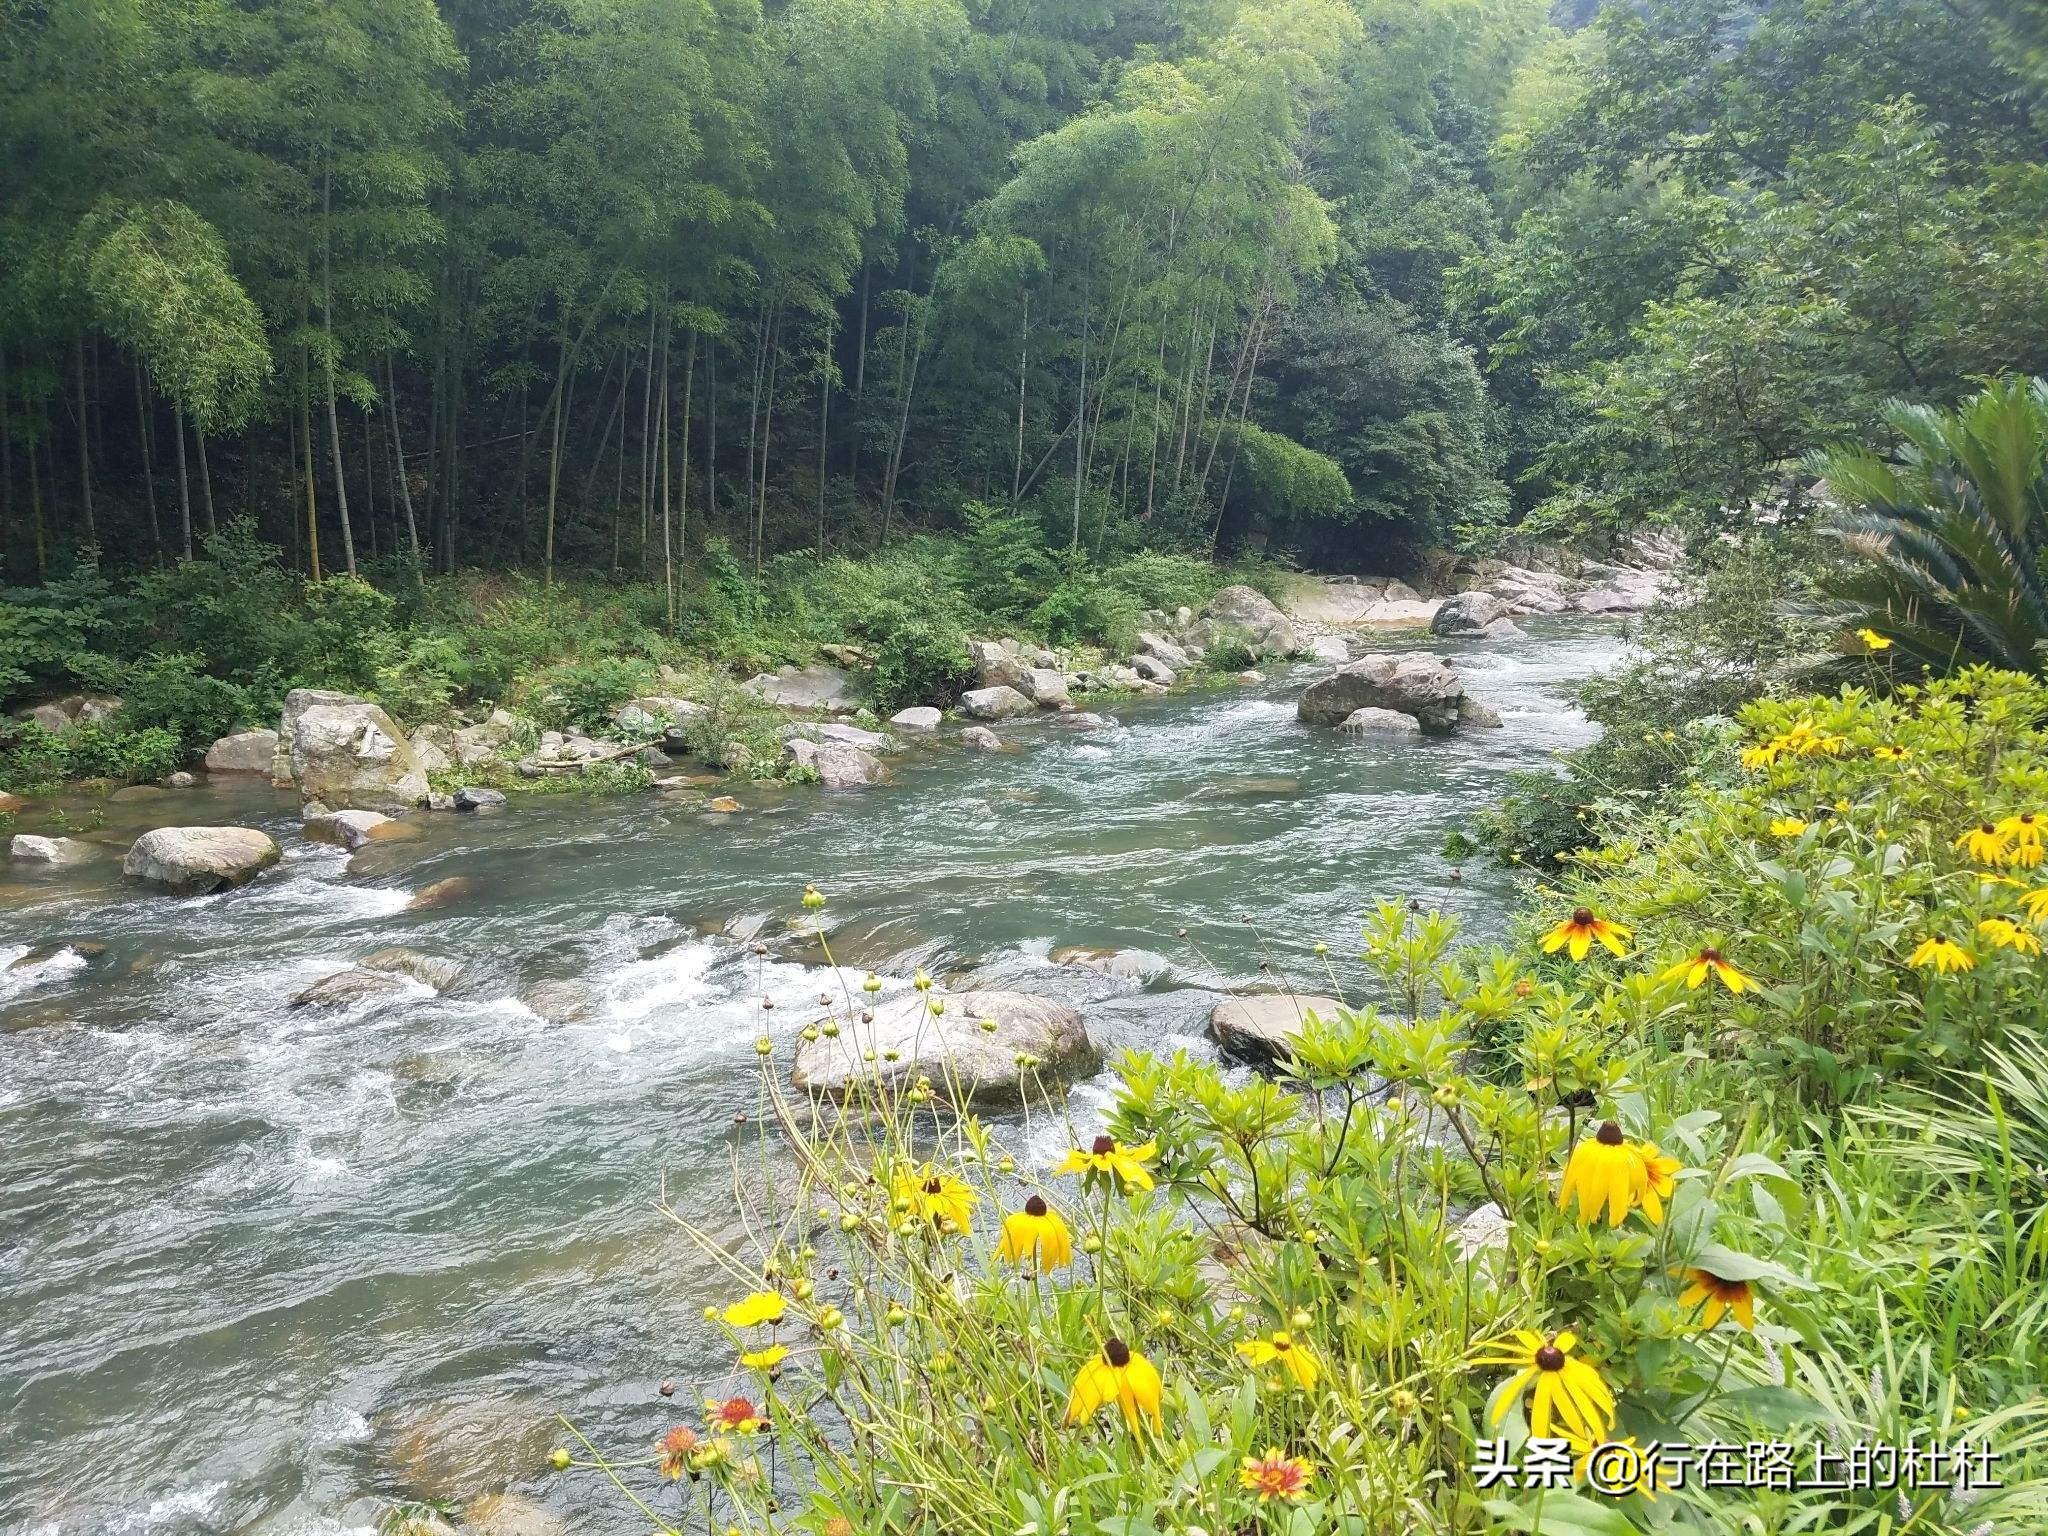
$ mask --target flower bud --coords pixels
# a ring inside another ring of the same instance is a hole
[[[549,1459],[550,1465],[557,1471],[567,1470],[572,1464],[572,1458],[570,1453],[566,1448],[556,1447],[551,1451]]]

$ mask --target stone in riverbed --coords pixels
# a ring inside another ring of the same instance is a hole
[[[1356,710],[1343,721],[1339,728],[1344,733],[1355,736],[1378,735],[1408,735],[1421,734],[1421,725],[1415,716],[1388,709],[1368,707]]]
[[[288,691],[283,704],[271,770],[273,785],[285,788],[294,782],[290,755],[292,742],[300,719],[307,709],[317,706],[341,706],[359,702],[355,696],[336,690],[304,688]]]
[[[78,839],[22,834],[17,834],[10,841],[9,854],[17,862],[42,864],[54,867],[77,865],[90,861],[97,856],[98,850],[94,845]]]
[[[943,997],[935,991],[928,996],[943,1000],[945,1012],[936,1018],[927,1012],[927,995],[917,994],[878,1003],[869,1022],[858,1012],[838,1018],[839,1035],[801,1042],[797,1050],[791,1080],[795,1089],[843,1095],[862,1082],[876,1080],[907,1084],[923,1075],[942,1095],[958,1088],[960,1099],[979,1104],[1016,1103],[1021,1096],[1019,1054],[1037,1058],[1030,1072],[1059,1080],[1096,1070],[1102,1059],[1077,1010],[1054,1000],[1007,992],[967,992]],[[862,1059],[868,1049],[876,1054],[873,1063]],[[994,1020],[994,1030],[985,1029],[984,1020]]]
[[[1446,734],[1456,727],[1464,688],[1461,678],[1439,657],[1425,652],[1368,654],[1312,684],[1299,700],[1297,714],[1304,723],[1336,727],[1361,708],[1382,708],[1414,716],[1426,734]]]
[[[123,861],[123,874],[183,894],[203,894],[244,883],[280,858],[280,849],[272,839],[258,830],[236,827],[166,827],[144,833],[129,849]]]
[[[1055,667],[1035,667],[1028,670],[1026,694],[1040,709],[1058,709],[1070,705],[1070,697],[1065,675]]]
[[[1499,728],[1503,726],[1503,719],[1494,709],[1467,695],[1459,700],[1458,715],[1458,725],[1485,728]]]
[[[375,951],[361,959],[358,964],[362,970],[407,976],[440,992],[446,991],[460,980],[463,970],[462,963],[447,958],[428,955],[416,950],[401,946],[390,946]]]
[[[520,1001],[547,1022],[560,1025],[585,1023],[597,1018],[602,1010],[602,1001],[593,987],[580,979],[538,981],[528,986],[520,993]]]
[[[374,998],[393,997],[412,992],[406,977],[388,972],[358,967],[336,973],[304,989],[292,998],[290,1007],[339,1007]]]
[[[849,713],[859,707],[851,679],[841,668],[821,664],[802,668],[788,666],[773,674],[759,674],[743,685],[745,690],[770,703],[786,708]]]
[[[1003,746],[1001,739],[991,730],[984,726],[968,726],[959,733],[959,740],[963,746],[973,750],[990,751],[1001,751]]]
[[[457,875],[443,878],[419,889],[407,904],[407,911],[435,910],[454,905],[473,896],[481,886],[474,876]]]
[[[1340,665],[1350,660],[1350,649],[1348,643],[1340,636],[1326,634],[1313,637],[1308,643],[1309,653],[1318,661]]]
[[[1140,653],[1132,658],[1131,666],[1141,679],[1170,688],[1177,680],[1177,672],[1154,656]]]
[[[429,790],[425,771],[397,724],[378,706],[356,698],[343,703],[315,703],[300,710],[290,740],[291,772],[304,796],[322,801],[331,808],[399,812],[425,803]]]
[[[943,720],[940,709],[928,706],[914,706],[899,711],[890,717],[889,723],[903,730],[926,731],[936,730]]]
[[[785,727],[781,735],[785,743],[800,739],[818,743],[837,742],[850,745],[868,753],[889,754],[899,750],[899,743],[890,735],[841,722],[814,723],[800,722]]]
[[[1163,636],[1150,632],[1140,632],[1138,652],[1152,658],[1174,672],[1182,671],[1191,664],[1191,659],[1184,648]]]
[[[1228,997],[1216,1004],[1209,1021],[1210,1033],[1225,1050],[1249,1057],[1274,1060],[1288,1052],[1290,1038],[1298,1032],[1311,1009],[1326,1022],[1335,1020],[1340,1003],[1332,997],[1306,994],[1258,994]]]
[[[798,738],[785,743],[785,753],[798,767],[816,771],[820,785],[829,788],[857,787],[881,782],[886,776],[886,770],[878,759],[849,742],[831,740],[819,742]]]
[[[707,810],[721,814],[729,814],[738,813],[744,810],[742,803],[731,795],[720,795],[710,800],[706,806]]]
[[[360,810],[343,810],[308,817],[302,824],[302,835],[308,839],[353,851],[372,841],[380,841],[409,834],[412,830],[394,819],[376,812]]]
[[[172,790],[181,790],[195,788],[198,782],[197,777],[189,771],[179,770],[167,775],[163,781],[164,788]]]
[[[215,740],[205,753],[204,766],[208,774],[271,774],[278,753],[279,733],[273,730],[259,729],[230,734]]]
[[[970,716],[985,720],[999,720],[1033,712],[1036,707],[1031,699],[1014,688],[1004,685],[968,690],[962,697],[962,707]]]
[[[455,790],[452,798],[454,809],[459,812],[487,813],[502,809],[507,805],[507,797],[500,791],[484,787],[462,786]]]
[[[1431,620],[1430,627],[1433,633],[1444,636],[1467,636],[1481,634],[1488,626],[1506,615],[1506,604],[1492,593],[1477,589],[1458,593],[1444,600]]]

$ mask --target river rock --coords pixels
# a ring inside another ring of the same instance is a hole
[[[1061,1002],[1017,993],[972,991],[943,996],[936,991],[880,1002],[867,1022],[860,1012],[838,1018],[839,1035],[800,1042],[793,1065],[792,1084],[797,1090],[844,1094],[865,1079],[907,1084],[924,1075],[940,1093],[950,1093],[957,1084],[960,1098],[976,1104],[1014,1104],[1021,1096],[1019,1054],[1038,1058],[1033,1072],[1063,1079],[1097,1070],[1102,1059],[1077,1010]],[[936,1018],[927,1013],[926,996],[942,1000],[945,1012]],[[865,1061],[862,1053],[873,1050],[876,1061]],[[994,1020],[995,1030],[984,1029],[983,1020]]]
[[[457,729],[453,734],[453,757],[457,766],[467,768],[478,767],[496,760],[504,750],[526,727],[526,722],[506,709],[494,709],[485,721]]]
[[[1192,661],[1184,648],[1163,636],[1150,632],[1140,632],[1138,648],[1139,653],[1151,657],[1168,668],[1176,672],[1186,669]]]
[[[503,792],[491,788],[471,786],[461,786],[456,789],[452,797],[453,809],[459,812],[488,813],[503,809],[507,803],[507,798]]]
[[[629,700],[613,711],[611,718],[616,725],[631,736],[677,733],[691,721],[708,713],[706,706],[681,697],[661,695],[649,695]]]
[[[1504,723],[1501,716],[1496,711],[1478,700],[1466,695],[1460,699],[1458,707],[1458,725],[1485,728],[1501,728]]]
[[[290,768],[303,796],[321,801],[334,810],[357,809],[396,813],[425,803],[428,792],[426,773],[400,729],[383,709],[364,700],[349,698],[343,703],[310,703],[299,710],[290,738]]]
[[[24,797],[10,792],[0,791],[0,814],[11,814],[20,811],[26,807],[28,803]]]
[[[932,731],[938,728],[942,720],[942,714],[939,709],[929,706],[913,706],[899,711],[890,717],[889,723],[903,730],[916,731]]]
[[[968,640],[967,647],[978,688],[1008,687],[1030,698],[1030,664],[1018,655],[1016,641],[1006,643],[993,640]]]
[[[234,733],[215,740],[205,753],[204,766],[208,774],[271,774],[278,750],[279,734],[275,730],[259,729]]]
[[[1119,979],[1145,983],[1165,975],[1170,969],[1170,961],[1164,956],[1145,950],[1120,950],[1081,946],[1066,946],[1052,951],[1049,958],[1053,964],[1072,967]]]
[[[428,955],[416,950],[401,946],[388,946],[366,955],[358,963],[359,968],[369,971],[391,973],[406,976],[439,992],[447,991],[459,981],[464,969],[461,963],[447,958]]]
[[[385,971],[357,967],[328,976],[304,989],[292,998],[290,1007],[341,1007],[372,998],[397,996],[412,991],[404,976]]]
[[[720,795],[709,800],[705,806],[708,811],[721,814],[730,814],[742,812],[745,808],[740,801],[731,795]]]
[[[1338,1000],[1327,996],[1300,994],[1259,994],[1228,997],[1220,1001],[1211,1012],[1209,1032],[1225,1050],[1253,1058],[1274,1059],[1286,1054],[1291,1037],[1297,1033],[1311,1009],[1326,1022],[1334,1020],[1341,1005]]]
[[[1419,734],[1422,726],[1415,716],[1387,709],[1367,707],[1356,710],[1344,719],[1338,729],[1349,735],[1362,736],[1379,734],[1402,735]]]
[[[853,746],[864,752],[886,754],[899,751],[899,743],[887,734],[840,722],[816,723],[801,722],[785,727],[782,733],[785,744],[799,739],[817,743],[835,742]]]
[[[1414,716],[1426,734],[1448,734],[1456,725],[1464,687],[1460,677],[1438,656],[1425,652],[1368,654],[1310,685],[1298,703],[1298,718],[1311,725],[1338,726],[1360,708],[1382,708]]]
[[[168,774],[162,781],[164,788],[171,790],[184,790],[196,787],[198,783],[197,777],[189,771],[179,770]]]
[[[308,839],[353,851],[369,842],[379,840],[388,835],[383,829],[401,826],[394,819],[376,812],[359,810],[342,810],[307,817],[301,826],[302,835]]]
[[[1065,675],[1056,667],[1039,666],[1028,669],[1026,676],[1027,687],[1023,691],[1040,709],[1060,709],[1070,706],[1070,695]]]
[[[1326,634],[1312,637],[1307,644],[1308,653],[1318,661],[1340,665],[1350,660],[1350,647],[1341,636]]]
[[[10,857],[17,862],[42,864],[55,867],[78,865],[97,857],[98,850],[93,844],[74,838],[18,834],[13,836],[9,844]]]
[[[964,694],[961,701],[962,707],[969,715],[982,720],[999,720],[1033,712],[1036,707],[1031,699],[1015,688],[1005,685],[999,685],[969,690]]]
[[[146,832],[131,845],[123,861],[123,874],[185,894],[202,894],[244,883],[280,858],[279,846],[267,835],[254,829],[235,827],[165,827]]]
[[[767,702],[784,708],[849,713],[859,707],[850,675],[838,667],[820,664],[803,667],[785,666],[774,674],[761,673],[742,685],[744,689]]]
[[[454,905],[473,896],[480,887],[474,876],[457,875],[443,878],[419,889],[407,904],[407,911],[435,910]]]
[[[1203,609],[1203,620],[1190,631],[1195,642],[1208,647],[1216,636],[1232,633],[1240,634],[1255,657],[1292,654],[1299,646],[1299,636],[1293,624],[1277,606],[1251,586],[1236,584],[1221,589]]]
[[[1131,666],[1141,679],[1170,688],[1177,680],[1176,671],[1150,654],[1140,654],[1132,657]]]
[[[300,719],[307,709],[318,706],[340,706],[359,702],[354,695],[335,690],[303,688],[288,691],[282,708],[271,772],[273,784],[284,788],[294,782],[290,755],[292,742]]]
[[[836,740],[814,741],[797,737],[785,743],[784,752],[799,768],[815,770],[821,785],[828,788],[857,787],[881,782],[887,776],[883,764],[874,756],[849,742]]]
[[[1451,1230],[1450,1241],[1456,1246],[1461,1260],[1470,1260],[1485,1252],[1507,1250],[1512,1222],[1497,1204],[1489,1200],[1472,1210]]]
[[[962,729],[958,737],[963,746],[973,750],[988,751],[1001,751],[1003,744],[999,737],[991,730],[984,726],[970,726]]]
[[[520,994],[520,1002],[549,1023],[561,1025],[586,1023],[598,1017],[602,1009],[602,999],[589,983],[576,979],[538,981],[527,986]]]
[[[104,723],[122,707],[123,700],[116,695],[72,695],[16,711],[15,718],[36,724],[53,734],[62,735],[78,726]]]
[[[1465,636],[1479,634],[1490,624],[1506,616],[1506,604],[1489,591],[1471,590],[1458,593],[1444,600],[1431,620],[1430,628],[1433,633],[1445,636]]]

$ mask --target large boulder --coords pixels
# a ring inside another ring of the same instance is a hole
[[[242,884],[279,859],[281,850],[271,838],[258,830],[236,827],[166,827],[147,832],[135,841],[124,858],[123,871],[126,875],[185,894],[202,894]]]
[[[1153,658],[1175,672],[1185,670],[1190,664],[1191,659],[1185,649],[1166,637],[1150,632],[1140,632],[1138,648],[1140,653]]]
[[[888,734],[841,722],[814,723],[800,722],[786,727],[782,733],[785,743],[799,739],[817,743],[835,742],[852,746],[869,753],[888,754],[899,751],[899,743]]]
[[[816,664],[802,668],[787,665],[774,674],[759,674],[743,685],[744,689],[765,701],[783,708],[850,713],[860,706],[852,680],[845,671],[835,666]]]
[[[970,726],[962,729],[958,736],[961,744],[968,749],[984,751],[1000,751],[1003,744],[993,731],[984,726]]]
[[[463,970],[462,964],[454,960],[430,955],[402,946],[391,946],[379,949],[363,957],[358,963],[362,970],[407,976],[439,992],[446,991],[460,980]]]
[[[1480,590],[1472,590],[1459,593],[1443,601],[1430,622],[1432,633],[1445,636],[1459,636],[1479,634],[1495,621],[1506,617],[1506,604],[1492,593]]]
[[[78,726],[104,723],[121,708],[123,701],[117,696],[95,695],[71,695],[60,699],[18,710],[15,718],[39,725],[52,733],[61,735]]]
[[[941,710],[931,706],[913,706],[899,711],[890,717],[889,723],[903,730],[922,731],[936,730],[942,722]]]
[[[1260,1059],[1275,1059],[1287,1053],[1289,1044],[1311,1010],[1326,1022],[1335,1020],[1340,1003],[1329,996],[1292,994],[1262,994],[1226,997],[1213,1008],[1209,1023],[1210,1033],[1227,1052]]]
[[[1178,680],[1175,670],[1156,657],[1148,653],[1142,653],[1132,657],[1132,667],[1142,680],[1170,688]]]
[[[1025,1069],[1019,1066],[1020,1055],[1036,1059],[1029,1072],[1064,1079],[1098,1069],[1101,1057],[1077,1010],[1059,1001],[1017,993],[972,991],[953,995],[927,994],[943,1002],[943,1014],[931,1016],[925,995],[912,993],[836,1019],[838,1034],[801,1042],[796,1053],[791,1081],[798,1090],[844,1095],[863,1082],[909,1083],[927,1076],[936,1090],[979,1105],[1016,1103],[1022,1095]]]
[[[1055,667],[1031,667],[1026,674],[1026,687],[1022,690],[1039,708],[1066,708],[1071,702],[1065,675]]]
[[[1006,684],[969,690],[962,695],[961,708],[972,717],[983,720],[999,720],[1033,712],[1037,706],[1027,695]]]
[[[976,683],[979,688],[1009,687],[1029,698],[1031,664],[1014,650],[995,640],[968,640],[967,647],[974,669]]]
[[[850,742],[835,740],[814,741],[799,737],[786,742],[784,752],[798,767],[814,770],[821,785],[828,788],[857,787],[881,782],[886,776],[886,769],[877,758]]]
[[[203,766],[209,774],[272,774],[279,742],[278,732],[266,728],[235,733],[217,739],[207,750]]]
[[[337,706],[361,702],[353,695],[335,690],[303,688],[288,691],[283,704],[271,772],[274,785],[285,788],[293,783],[293,770],[290,756],[292,744],[300,719],[307,709],[317,706]]]
[[[371,842],[406,836],[410,831],[406,824],[377,812],[353,809],[346,809],[308,816],[302,824],[302,835],[308,839],[353,851]]]
[[[291,999],[290,1007],[342,1007],[368,999],[394,997],[411,993],[412,987],[406,977],[394,972],[357,967],[333,974],[305,988]]]
[[[99,851],[93,844],[74,838],[18,834],[10,840],[9,852],[12,859],[20,862],[62,866],[82,864],[95,858]]]
[[[1299,649],[1299,636],[1291,620],[1273,603],[1251,586],[1236,584],[1221,589],[1203,609],[1203,619],[1192,638],[1207,646],[1215,636],[1234,632],[1241,635],[1255,656],[1288,655]]]
[[[298,713],[291,732],[290,755],[291,772],[303,796],[332,810],[357,809],[397,813],[425,803],[429,790],[426,773],[398,725],[379,707],[364,700],[349,698],[346,702],[309,704]]]
[[[1462,680],[1440,657],[1425,652],[1368,654],[1310,685],[1298,703],[1298,717],[1307,724],[1337,727],[1362,708],[1384,709],[1413,716],[1426,734],[1447,734],[1457,726],[1464,687]]]

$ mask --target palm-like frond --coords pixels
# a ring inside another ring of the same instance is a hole
[[[1828,529],[1853,559],[1828,586],[1850,626],[1875,628],[1892,640],[1900,653],[1935,671],[1977,661],[2033,672],[2048,664],[2048,580],[2042,558],[2048,547],[2048,381],[2008,379],[1994,382],[1952,411],[1895,401],[1885,414],[1900,443],[1889,461],[1859,449],[1836,449],[1821,464],[1841,508]]]

